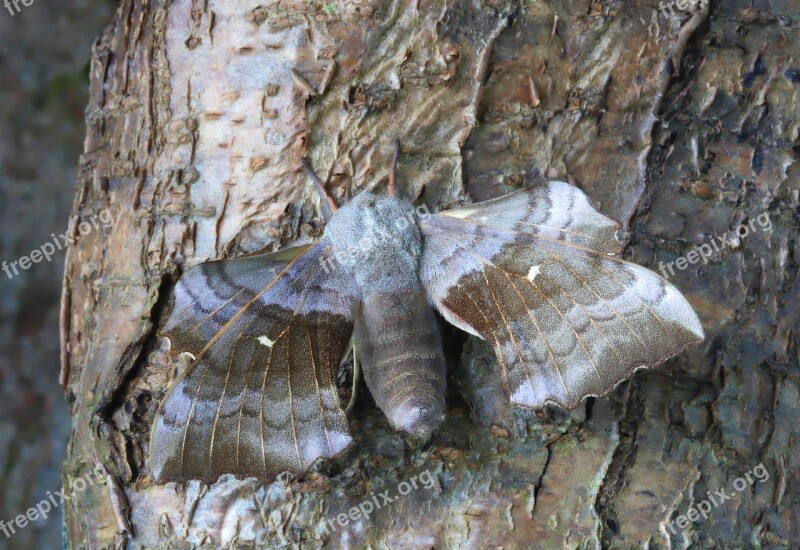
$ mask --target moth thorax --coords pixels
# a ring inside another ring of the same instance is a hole
[[[340,209],[329,222],[324,232],[332,246],[332,253],[336,262],[344,268],[357,276],[363,272],[400,270],[405,271],[409,269],[415,272],[421,250],[421,238],[417,222],[417,216],[412,205],[406,201],[386,197],[380,198],[368,193],[362,193],[351,202]]]

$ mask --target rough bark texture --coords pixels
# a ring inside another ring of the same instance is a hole
[[[280,2],[124,1],[93,51],[87,135],[74,207],[77,222],[109,207],[115,219],[109,230],[81,237],[67,258],[62,321],[64,387],[73,411],[73,431],[64,472],[65,487],[101,462],[109,472],[108,483],[75,495],[66,508],[67,539],[72,547],[200,545],[407,548],[632,548],[788,548],[800,545],[800,437],[794,423],[800,412],[796,301],[800,296],[798,227],[800,100],[800,22],[792,0],[712,3],[709,11],[661,13],[655,0],[627,2],[609,0]],[[399,178],[409,192],[434,210],[460,200],[482,200],[550,177],[569,180],[585,190],[600,210],[624,223],[628,257],[652,268],[686,254],[713,236],[728,235],[734,244],[670,277],[697,309],[708,335],[706,343],[570,413],[550,408],[539,415],[508,407],[491,351],[484,343],[443,326],[449,363],[448,418],[429,443],[420,447],[391,430],[364,391],[351,421],[357,444],[349,455],[300,479],[280,479],[269,485],[226,477],[214,484],[153,485],[147,469],[148,430],[157,406],[180,365],[168,358],[168,342],[155,335],[178,272],[207,259],[233,256],[311,239],[321,230],[299,164],[306,153],[336,195],[385,185],[394,138],[402,143]],[[437,479],[434,489],[418,489],[332,533],[328,522],[352,507],[427,470]],[[734,496],[681,531],[668,524],[720,488]],[[771,477],[740,492],[731,489],[736,478],[763,462]],[[735,227],[767,211],[773,226],[734,240]]]

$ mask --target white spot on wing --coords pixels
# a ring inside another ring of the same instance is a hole
[[[256,338],[259,342],[259,343],[269,348],[270,348],[274,345],[274,341],[270,340],[266,335],[263,335]]]
[[[527,279],[533,282],[537,275],[539,274],[541,266],[539,265],[535,265],[530,268],[530,269],[527,275]]]
[[[193,354],[189,352],[183,352],[178,355],[180,356],[185,356],[191,360],[189,361],[194,361],[196,358],[197,357]]]

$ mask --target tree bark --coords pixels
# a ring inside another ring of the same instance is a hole
[[[800,439],[794,421],[800,413],[796,299],[800,293],[798,228],[800,99],[798,19],[790,1],[727,2],[689,13],[659,8],[657,1],[555,0],[269,2],[125,0],[93,50],[85,152],[81,158],[72,229],[79,241],[68,253],[62,307],[62,381],[73,412],[73,431],[63,472],[65,487],[100,464],[108,473],[105,484],[74,492],[66,505],[66,538],[72,548],[199,546],[434,548],[683,548],[796,547],[800,542]],[[501,389],[498,367],[487,344],[442,325],[449,362],[447,419],[429,443],[419,446],[395,432],[365,394],[350,424],[357,439],[351,453],[300,478],[283,477],[270,484],[224,476],[216,483],[152,484],[147,461],[149,426],[171,380],[186,366],[168,356],[169,342],[156,334],[178,273],[197,263],[309,241],[321,231],[299,162],[306,155],[338,199],[365,188],[384,189],[395,139],[402,143],[398,178],[406,193],[434,210],[462,200],[479,201],[553,177],[582,187],[600,211],[623,222],[627,257],[655,270],[721,234],[731,238],[710,260],[676,270],[670,279],[694,305],[707,332],[706,343],[570,412],[551,408],[539,414],[511,408]],[[342,526],[336,518],[386,490],[393,496],[427,471],[435,481]],[[108,208],[115,220],[105,231],[79,235],[78,223]],[[733,496],[695,519],[690,511],[720,488]],[[735,480],[762,462],[770,478],[733,491]],[[765,213],[773,226],[735,238],[736,227]],[[688,528],[675,527],[680,516],[689,514]]]

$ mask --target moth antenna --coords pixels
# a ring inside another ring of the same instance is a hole
[[[395,193],[396,171],[397,167],[400,148],[400,144],[399,140],[395,140],[393,157],[389,176],[388,193],[389,197],[395,197],[396,191]]]
[[[354,191],[357,187],[357,182],[355,178],[355,168],[353,159],[352,155],[352,151],[348,151],[346,154],[349,169],[347,173],[349,180],[346,186],[346,196],[347,202],[350,202],[355,194]]]
[[[307,159],[303,158],[302,163],[308,177],[312,181],[320,199],[320,207],[323,218],[326,223],[330,220],[338,208],[336,204],[324,188],[320,179],[312,169]]]

